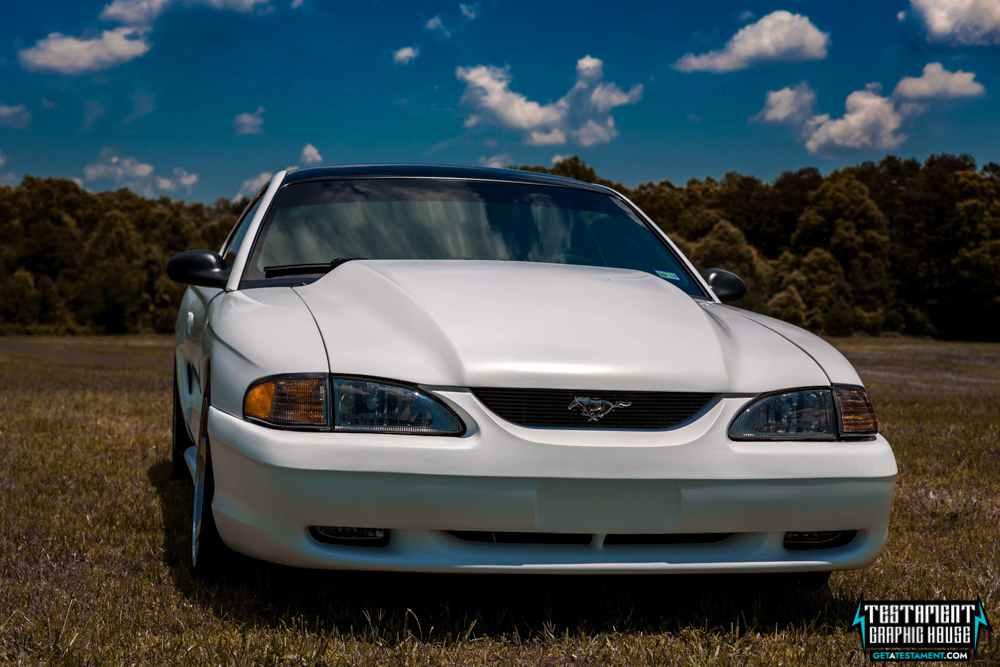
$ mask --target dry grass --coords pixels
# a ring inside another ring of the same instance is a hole
[[[207,579],[193,577],[186,568],[190,484],[169,479],[170,338],[12,338],[0,340],[0,664],[120,665],[173,663],[198,665],[431,664],[867,664],[850,623],[858,598],[981,598],[996,627],[1000,612],[1000,346],[864,339],[837,340],[868,384],[886,434],[894,446],[901,471],[886,554],[868,570],[834,574],[829,587],[813,593],[767,577],[537,577],[430,576],[310,572],[239,560],[226,573]],[[1000,636],[988,633],[980,643],[979,663],[1000,662]]]

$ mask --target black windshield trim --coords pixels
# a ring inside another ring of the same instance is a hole
[[[435,180],[475,182],[503,183],[576,190],[605,195],[623,204],[669,253],[685,271],[689,271],[687,264],[661,235],[662,231],[654,226],[639,209],[627,199],[611,188],[580,182],[579,187],[568,178],[566,183],[549,183],[530,180],[515,180],[511,178],[481,178],[462,176],[367,174],[354,174],[320,176],[309,178],[301,178],[292,182],[283,182],[270,201],[268,209],[256,232],[247,261],[243,268],[238,289],[245,289],[274,286],[288,283],[288,276],[266,279],[250,279],[245,275],[260,250],[259,245],[277,210],[276,204],[282,191],[286,188],[300,184],[329,181],[374,180]],[[326,274],[304,274],[296,277],[295,285],[307,284],[319,279]],[[689,278],[704,298],[711,300],[694,273],[690,272]],[[699,295],[688,295],[695,299]]]

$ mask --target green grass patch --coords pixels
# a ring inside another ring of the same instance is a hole
[[[0,338],[0,664],[132,665],[137,664],[228,665],[510,664],[557,665],[719,664],[867,664],[851,621],[859,598],[982,599],[994,626],[1000,625],[1000,345],[855,338],[834,341],[856,365],[870,390],[883,430],[897,454],[899,477],[888,544],[882,557],[867,570],[834,574],[828,587],[814,592],[768,576],[455,576],[307,571],[275,566],[239,557],[224,572],[202,579],[187,571],[191,483],[170,479],[171,339],[164,337]],[[978,663],[1000,663],[1000,635],[995,632],[981,640]]]

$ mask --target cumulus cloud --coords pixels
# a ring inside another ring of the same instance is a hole
[[[136,25],[148,25],[164,11],[171,0],[114,0],[110,4],[106,5],[100,15],[101,19]]]
[[[916,100],[925,99],[942,99],[979,96],[985,92],[985,87],[980,83],[975,81],[975,73],[960,71],[952,72],[945,69],[941,63],[936,62],[925,65],[922,75],[918,77],[905,77],[899,81],[893,93],[895,98]]]
[[[779,90],[767,92],[764,106],[758,114],[751,118],[752,121],[765,122],[779,124],[799,124],[811,117],[816,100],[816,94],[804,81],[793,87],[786,87]]]
[[[30,128],[32,120],[32,115],[23,104],[9,106],[0,102],[0,126],[15,129],[26,129]]]
[[[133,157],[121,158],[113,148],[107,147],[101,151],[98,161],[83,168],[84,180],[88,182],[99,181],[109,181],[126,186],[135,191],[147,196],[152,196],[152,181],[154,169],[152,165],[140,161]]]
[[[246,112],[240,113],[235,116],[232,123],[233,131],[235,135],[258,135],[263,133],[263,114],[265,110],[264,106],[259,106],[256,111],[252,113]]]
[[[912,9],[921,19],[926,27],[928,41],[948,42],[955,45],[981,45],[1000,44],[1000,4],[995,0],[911,0]]]
[[[322,157],[317,148],[309,142],[303,149],[299,161],[308,164],[314,164],[322,161]]]
[[[444,25],[440,17],[438,16],[434,16],[426,22],[425,27],[426,30],[434,32],[439,32],[447,38],[451,36],[450,32]]]
[[[483,156],[479,158],[479,163],[483,166],[491,168],[504,168],[513,163],[513,157],[508,153],[502,153],[488,157]]]
[[[898,148],[907,138],[906,134],[897,133],[903,121],[903,114],[895,108],[892,100],[879,94],[882,88],[878,83],[867,84],[865,90],[855,91],[848,96],[845,103],[846,113],[836,120],[825,114],[813,117],[806,124],[807,133],[806,148],[811,153],[816,154],[837,152],[838,149],[856,150],[863,149],[875,149],[892,150]]]
[[[420,52],[419,48],[408,46],[398,50],[393,53],[393,59],[396,64],[406,64],[419,56]]]
[[[243,182],[238,192],[231,200],[235,202],[242,198],[250,198],[266,184],[272,179],[274,173],[266,171],[248,179]]]
[[[479,1],[471,4],[460,3],[459,6],[461,12],[464,17],[469,20],[474,20],[478,16],[480,9],[480,5]]]
[[[552,167],[559,163],[571,157],[570,155],[556,154],[552,156],[551,161]]]
[[[710,51],[700,55],[686,54],[672,66],[681,72],[707,71],[719,73],[746,69],[755,65],[768,62],[787,62],[825,59],[830,35],[819,31],[807,17],[781,10],[766,15],[758,21],[742,28],[729,40],[723,49]]]
[[[456,68],[456,77],[467,84],[460,102],[471,110],[465,122],[466,127],[486,124],[521,133],[527,145],[563,145],[572,139],[584,147],[612,141],[618,134],[614,120],[609,113],[616,107],[634,104],[641,100],[644,89],[640,83],[626,92],[613,83],[603,83],[603,61],[588,55],[578,60],[576,84],[557,102],[542,104],[512,90],[510,86],[512,79],[509,69],[486,65]]]
[[[115,29],[103,31],[100,36],[90,39],[82,39],[53,32],[33,46],[19,51],[19,60],[23,67],[30,71],[52,71],[69,75],[77,75],[105,69],[119,65],[144,55],[151,48],[146,39],[146,29],[136,27],[120,27]]]
[[[156,185],[158,189],[172,192],[183,186],[189,194],[194,185],[197,183],[199,178],[197,174],[192,174],[181,168],[173,168],[173,178],[156,177]]]

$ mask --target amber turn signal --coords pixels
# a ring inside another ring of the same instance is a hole
[[[275,384],[272,382],[265,382],[257,385],[248,391],[245,399],[244,408],[244,412],[247,417],[263,420],[267,420],[270,415],[274,401],[275,389]]]
[[[282,426],[322,427],[326,425],[328,420],[328,377],[300,376],[273,376],[254,385],[247,391],[244,401],[244,417],[275,425]]]
[[[878,430],[877,419],[873,408],[865,391],[860,389],[834,388],[834,394],[840,412],[841,422],[841,433],[847,435],[876,434]]]

